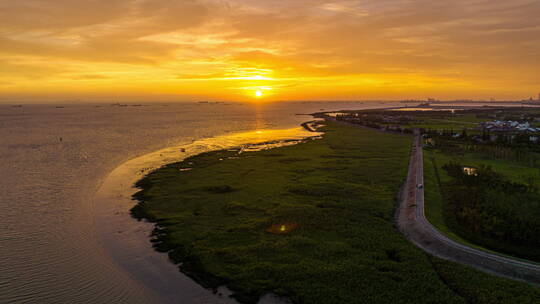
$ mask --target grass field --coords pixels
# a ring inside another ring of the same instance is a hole
[[[478,118],[474,115],[470,114],[455,116],[451,116],[447,118],[442,119],[430,118],[425,118],[422,122],[410,125],[410,127],[417,128],[429,129],[438,130],[450,130],[452,129],[456,132],[460,132],[463,128],[471,129],[475,128],[479,122],[489,121],[489,119]],[[469,130],[470,134],[479,133],[474,130]]]
[[[431,257],[407,241],[394,226],[395,197],[401,184],[405,179],[411,139],[405,136],[395,135],[329,122],[323,139],[270,150],[238,154],[234,151],[219,151],[202,154],[162,168],[150,174],[137,184],[143,190],[134,196],[141,201],[132,211],[134,216],[157,222],[154,243],[156,249],[168,253],[174,262],[181,264],[180,269],[206,287],[225,285],[235,292],[235,297],[242,302],[255,303],[260,296],[270,292],[287,297],[297,303],[538,303],[540,291],[527,285],[498,278]]]
[[[528,255],[515,253],[527,249],[511,248],[505,248],[502,243],[483,239],[473,239],[471,235],[466,233],[459,234],[452,227],[450,216],[445,209],[445,203],[443,195],[441,191],[440,185],[450,182],[451,178],[442,167],[447,164],[453,161],[463,165],[477,168],[483,165],[492,167],[494,171],[502,174],[507,179],[517,183],[525,184],[532,178],[538,180],[540,170],[507,160],[492,159],[479,153],[473,153],[469,152],[458,155],[454,155],[436,150],[424,150],[425,205],[427,218],[437,229],[458,242],[480,249],[494,253],[503,255],[512,253],[513,257],[520,258]],[[464,237],[465,234],[469,236],[468,238]]]
[[[450,178],[442,168],[442,166],[452,160],[456,160],[454,158],[437,151],[429,150],[424,150],[424,182],[425,186],[424,190],[425,200],[425,211],[426,217],[432,225],[436,227],[440,231],[454,240],[466,245],[476,248],[488,251],[494,253],[498,253],[473,243],[463,238],[454,232],[448,226],[445,219],[443,204],[443,199],[440,187],[440,184],[450,181]],[[474,167],[480,164],[473,158],[459,158],[467,164]]]

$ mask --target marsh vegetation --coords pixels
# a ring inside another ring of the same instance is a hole
[[[287,297],[295,303],[495,303],[533,303],[540,298],[540,291],[527,285],[498,278],[429,256],[406,240],[394,227],[394,212],[398,190],[406,175],[411,138],[404,135],[389,134],[339,123],[328,122],[322,139],[308,141],[297,145],[255,152],[218,151],[201,154],[164,167],[148,175],[136,185],[142,189],[135,196],[140,202],[131,211],[135,217],[156,222],[153,242],[156,249],[167,253],[181,270],[203,285],[210,288],[226,285],[234,292],[234,297],[244,303],[255,303],[262,294],[273,293]],[[463,281],[464,275],[471,281]]]

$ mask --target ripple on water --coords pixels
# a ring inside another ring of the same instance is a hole
[[[144,222],[137,222],[128,216],[129,210],[134,204],[132,196],[137,190],[132,185],[145,174],[166,164],[180,161],[189,156],[212,150],[229,149],[234,148],[239,153],[249,151],[256,151],[280,147],[299,143],[309,137],[314,137],[321,134],[310,132],[298,127],[284,130],[262,130],[239,133],[196,141],[190,144],[163,149],[131,160],[116,168],[106,179],[96,194],[97,207],[100,211],[98,219],[102,224],[98,224],[106,248],[111,252],[114,259],[120,263],[129,272],[143,280],[159,293],[170,295],[164,300],[173,303],[180,297],[187,303],[236,303],[227,296],[231,294],[226,288],[221,288],[217,294],[203,288],[178,271],[176,267],[169,262],[165,254],[155,252],[151,247],[149,236],[153,228],[153,224]],[[261,303],[283,303],[286,302],[270,294],[261,299]],[[290,229],[295,225],[290,224]]]
[[[104,248],[107,242],[97,235],[96,230],[102,226],[110,226],[115,235],[122,230],[121,237],[128,240],[130,234],[148,233],[147,226],[131,230],[123,228],[114,230],[114,225],[96,218],[100,211],[94,208],[93,196],[102,179],[121,163],[138,156],[181,143],[195,142],[203,136],[211,136],[244,130],[251,130],[270,124],[280,127],[296,126],[305,121],[305,117],[292,115],[296,113],[310,113],[322,108],[333,110],[355,107],[349,103],[320,104],[299,103],[283,105],[253,106],[248,105],[236,106],[203,106],[184,104],[172,104],[166,107],[159,105],[144,107],[119,107],[84,105],[71,105],[60,110],[50,105],[27,105],[15,108],[0,105],[0,245],[0,303],[158,303],[160,288],[149,288],[153,283],[139,277],[146,272],[167,272],[163,269],[149,266],[133,273],[122,266],[122,261],[112,257]],[[154,256],[138,256],[144,265],[153,265]],[[176,267],[167,262],[165,257],[161,256],[162,262],[177,273]],[[117,216],[131,220],[126,212],[127,206],[122,206],[124,211]],[[195,149],[201,152],[208,147],[206,143]],[[170,296],[163,290],[164,297]]]

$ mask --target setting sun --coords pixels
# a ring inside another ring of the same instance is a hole
[[[0,32],[0,101],[80,100],[107,101],[114,95],[116,100],[137,101],[142,99],[180,101],[213,100],[247,101],[259,98],[270,101],[305,100],[413,99],[430,97],[442,99],[524,99],[537,94],[539,80],[537,59],[539,50],[536,0],[473,2],[462,0],[451,1],[446,19],[433,18],[443,4],[418,5],[416,1],[318,1],[314,3],[305,0],[279,1],[280,5],[272,5],[265,1],[227,0],[190,1],[114,0],[105,1],[19,0],[1,7]],[[70,16],[69,20],[59,21],[57,14]],[[271,86],[275,91],[268,91],[265,86]],[[462,46],[467,45],[466,56]],[[349,39],[353,34],[359,39]]]

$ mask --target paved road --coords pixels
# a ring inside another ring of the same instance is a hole
[[[540,265],[512,259],[472,248],[458,243],[450,239],[441,233],[427,221],[424,211],[424,189],[416,186],[420,184],[424,186],[423,175],[423,158],[421,137],[419,133],[415,132],[407,180],[402,190],[402,194],[397,214],[397,220],[400,231],[413,243],[425,251],[438,257],[474,267],[489,273],[517,280],[524,281],[540,286]]]

